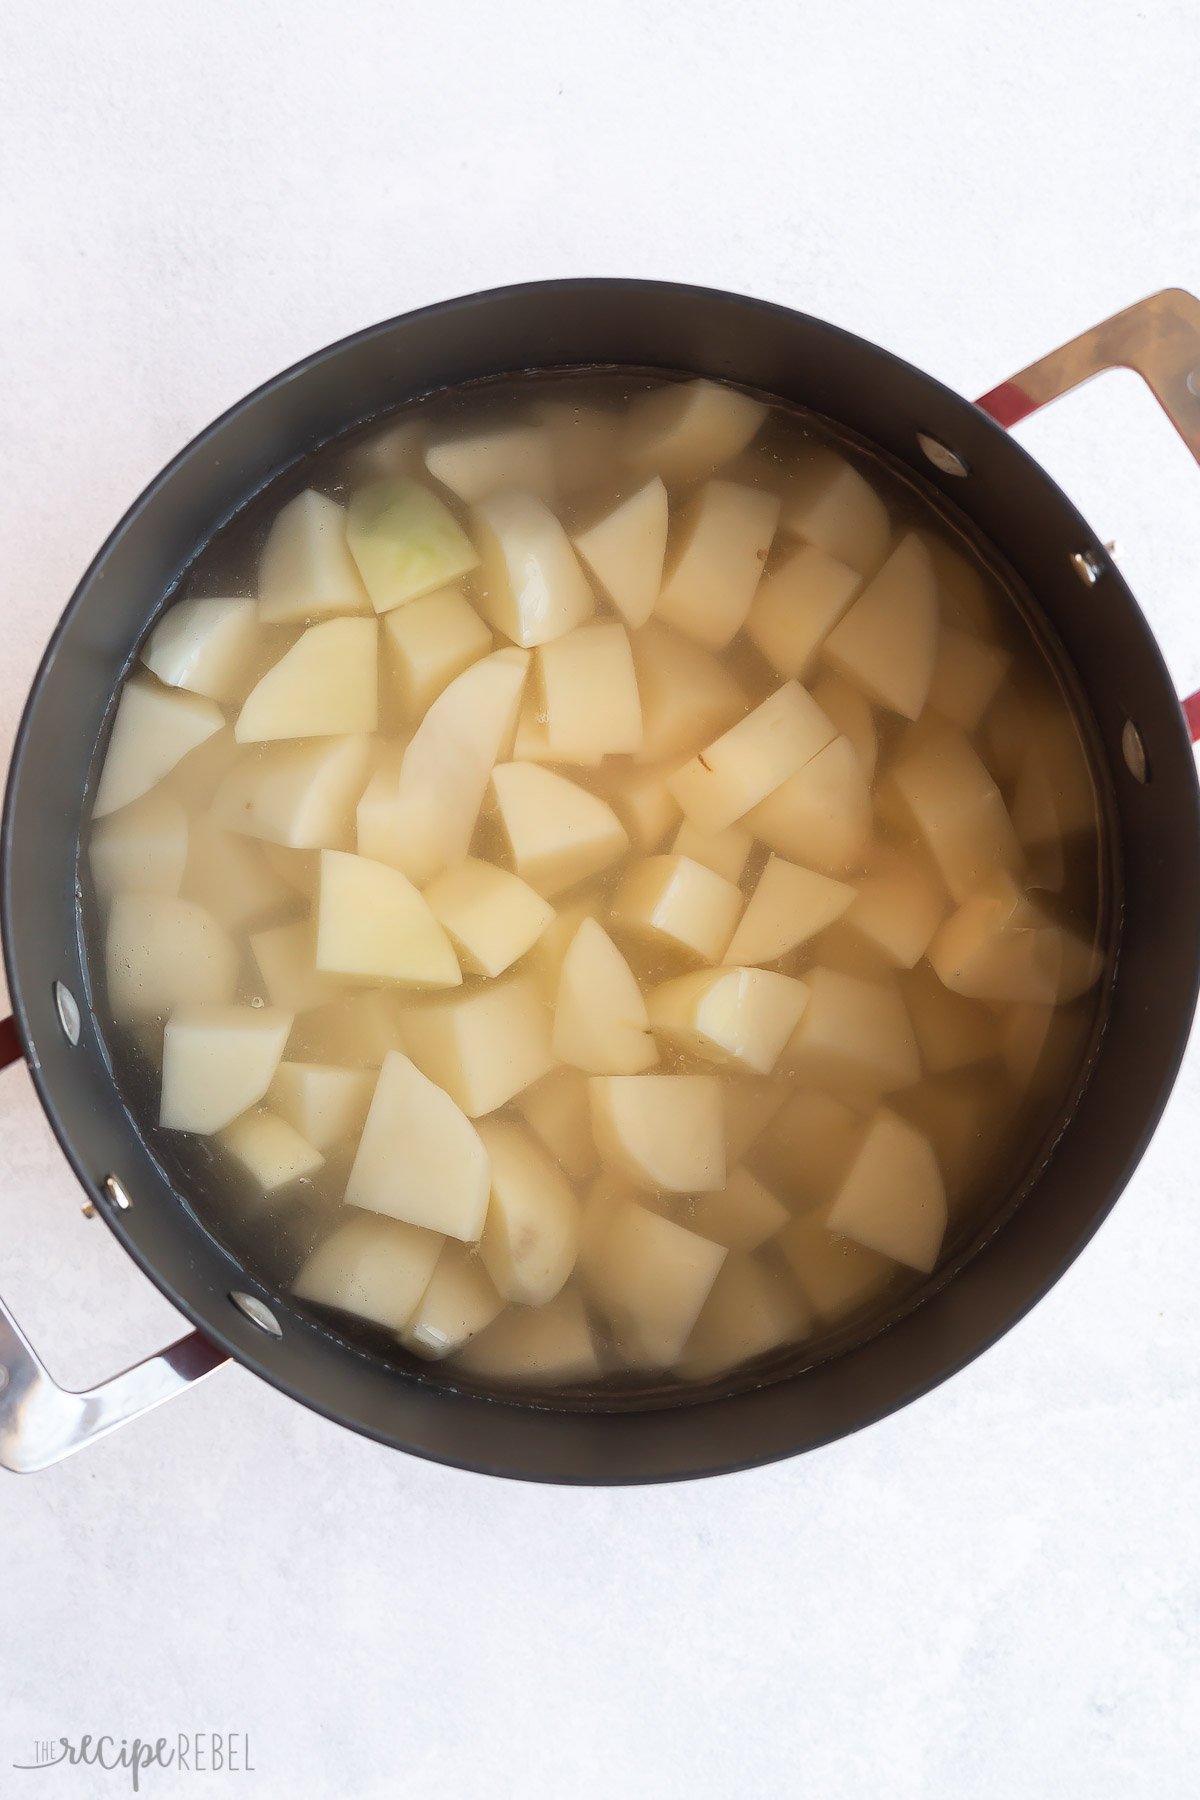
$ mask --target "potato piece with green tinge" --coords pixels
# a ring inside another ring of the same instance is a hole
[[[651,615],[660,592],[668,532],[668,496],[661,480],[656,476],[586,529],[575,534],[572,541],[579,556],[630,628],[643,627]]]
[[[638,471],[655,473],[667,484],[682,484],[711,473],[747,448],[766,416],[766,405],[725,385],[702,379],[660,387],[634,400],[628,410],[623,445],[626,461]]]
[[[107,926],[105,960],[108,1003],[114,1018],[121,1023],[161,1017],[180,1005],[192,1002],[226,1002],[232,1000],[237,981],[238,951],[231,938],[206,910],[195,903],[172,896],[128,893],[114,896]]]
[[[759,1247],[785,1227],[791,1217],[790,1212],[750,1170],[740,1167],[731,1170],[725,1187],[717,1192],[699,1195],[685,1203],[679,1220],[699,1234],[723,1245],[731,1251],[749,1252]]]
[[[531,949],[555,918],[554,908],[521,879],[498,866],[469,857],[435,877],[423,892],[425,901],[454,944],[462,966],[467,972],[495,978]]]
[[[673,854],[689,858],[734,884],[740,882],[753,847],[753,837],[741,824],[730,825],[719,832],[703,832],[685,818],[681,822],[670,847]]]
[[[368,613],[371,608],[347,543],[347,521],[345,507],[310,488],[283,507],[273,522],[260,558],[258,578],[259,617],[268,624],[298,623],[329,616]]]
[[[854,887],[787,861],[771,853],[727,950],[727,961],[732,964],[760,964],[774,961],[816,935],[844,914],[856,899]]]
[[[997,869],[1017,870],[1021,863],[1021,850],[1001,794],[967,738],[955,727],[934,724],[908,748],[902,748],[885,784],[903,814],[920,835],[955,900],[962,902]]]
[[[479,556],[463,528],[438,496],[419,482],[400,476],[370,484],[354,493],[347,516],[346,539],[375,613],[384,613],[452,583],[479,566]]]
[[[720,1103],[720,1084],[714,1076],[645,1074],[632,1076],[591,1077],[589,1087],[594,1135],[601,1162],[626,1176],[639,1188],[654,1192],[692,1193],[719,1189],[726,1181],[723,1120]]]
[[[176,1007],[167,1022],[164,1037],[160,1123],[164,1128],[204,1133],[217,1132],[264,1098],[282,1056],[293,1022],[292,1015],[275,1009],[231,1005],[187,1004]]]
[[[243,698],[251,683],[265,634],[260,631],[256,602],[245,598],[208,598],[174,601],[155,626],[141,652],[141,661],[167,686],[183,689],[223,703],[236,703]]]
[[[495,807],[517,874],[543,896],[550,899],[614,863],[628,849],[628,836],[612,808],[603,800],[555,772],[531,763],[514,762],[496,766],[492,774]]]
[[[451,586],[430,593],[384,615],[382,623],[385,666],[405,720],[416,724],[453,679],[492,650],[492,634],[460,590]]]
[[[98,897],[106,905],[117,892],[169,895],[178,895],[187,861],[189,830],[187,816],[178,797],[162,788],[149,793],[97,823],[88,840],[89,862]]]
[[[292,1286],[296,1298],[354,1314],[399,1334],[408,1323],[430,1282],[444,1242],[440,1234],[373,1214],[357,1211],[345,1219],[312,1251]]]
[[[809,998],[804,982],[758,968],[722,968],[676,977],[652,989],[646,1001],[650,1022],[658,1038],[721,1066],[733,1064],[763,1075],[771,1073],[786,1043],[790,1040]]]
[[[826,1220],[827,1229],[921,1272],[930,1273],[937,1259],[947,1223],[946,1192],[937,1161],[927,1137],[893,1113],[881,1108],[870,1123]]]
[[[505,491],[490,496],[471,511],[472,530],[482,558],[479,606],[487,621],[517,645],[527,648],[544,645],[581,625],[595,610],[595,598],[562,526],[544,502],[529,492]]]
[[[863,868],[873,826],[871,795],[854,747],[845,736],[836,736],[803,767],[746,814],[744,823],[762,843],[787,859],[835,877],[844,877]]]
[[[736,679],[719,660],[703,648],[651,621],[631,638],[642,713],[643,731],[642,746],[635,760],[654,764],[685,758],[746,711],[746,699]]]
[[[616,1208],[590,1260],[588,1283],[590,1293],[607,1318],[622,1354],[633,1364],[651,1368],[666,1367],[678,1360],[727,1255],[726,1249],[636,1204],[627,1203]]]
[[[637,1074],[657,1064],[659,1055],[649,1026],[645,1002],[635,977],[616,946],[595,919],[583,920],[563,959],[559,977],[552,1042],[555,1055],[562,1062],[590,1074]]]
[[[792,550],[760,581],[745,625],[748,636],[778,675],[785,679],[807,677],[823,642],[857,597],[863,586],[862,575],[811,543]]]
[[[742,906],[742,895],[736,886],[688,857],[672,855],[646,858],[630,865],[617,888],[610,907],[610,921],[623,932],[687,954],[690,958],[715,963],[722,960]]]
[[[316,967],[319,972],[372,983],[391,981],[414,987],[438,988],[459,986],[463,978],[452,943],[422,895],[402,873],[384,864],[341,851],[322,851],[317,909]]]
[[[378,628],[375,620],[364,618],[336,618],[311,626],[256,683],[243,704],[234,727],[238,743],[246,743],[375,732],[378,714]]]
[[[586,1076],[576,1069],[563,1067],[551,1071],[515,1098],[516,1109],[546,1148],[571,1179],[578,1182],[587,1179],[596,1169],[597,1157],[593,1138]]]
[[[406,1007],[401,1016],[402,1031],[414,1062],[433,1081],[446,1090],[468,1116],[474,1118],[496,1110],[554,1067],[549,1012],[533,976],[520,973],[459,993]]]
[[[179,688],[166,687],[148,673],[133,675],[122,688],[92,810],[92,818],[97,821],[139,799],[174,769],[184,756],[222,729],[225,720],[217,703]]]
[[[935,869],[919,852],[882,845],[876,848],[865,876],[855,883],[853,900],[844,916],[844,926],[880,951],[890,964],[911,970],[924,955],[933,936],[950,908],[949,897]]]
[[[867,1096],[906,1087],[920,1078],[920,1061],[909,1018],[897,988],[893,984],[860,979],[822,966],[805,973],[810,998],[784,1054],[784,1064],[798,1076],[839,1092]]]
[[[878,732],[871,704],[861,692],[842,677],[831,671],[827,671],[811,686],[812,697],[840,734],[848,738],[857,754],[865,780],[870,784],[874,778],[878,752]]]
[[[360,1137],[376,1082],[369,1070],[286,1060],[279,1065],[267,1095],[268,1104],[305,1139],[321,1152],[351,1143]]]
[[[414,1313],[399,1334],[406,1347],[427,1360],[439,1360],[461,1349],[496,1318],[504,1305],[481,1263],[477,1251],[454,1240],[447,1240],[442,1248],[429,1283]]]
[[[919,718],[929,694],[938,650],[939,622],[936,584],[930,559],[919,539],[911,533],[905,537],[824,641],[823,654],[827,663],[864,692],[868,698],[912,720]]]
[[[469,1242],[477,1241],[483,1230],[488,1201],[490,1170],[488,1155],[475,1128],[449,1094],[425,1076],[408,1057],[394,1050],[383,1061],[346,1189],[346,1203]]]
[[[478,1129],[491,1163],[491,1192],[478,1254],[499,1294],[506,1300],[525,1305],[543,1305],[554,1298],[571,1274],[578,1253],[580,1229],[579,1207],[568,1183],[526,1127],[510,1120],[483,1120]]]
[[[677,1366],[680,1374],[695,1381],[728,1370],[782,1346],[798,1342],[808,1335],[813,1321],[808,1307],[785,1275],[750,1256],[732,1253],[723,1263]]]
[[[791,481],[781,514],[781,529],[826,552],[865,577],[873,576],[885,560],[890,542],[890,526],[886,505],[871,483],[840,455],[827,447],[814,445]]]
[[[324,1156],[288,1122],[270,1110],[260,1109],[245,1113],[218,1134],[219,1140],[268,1196],[315,1173],[324,1165]]]
[[[355,808],[367,780],[371,758],[371,742],[365,735],[343,738],[273,745],[236,763],[219,783],[211,805],[214,822],[226,829],[296,849],[346,849],[354,840]]]
[[[719,832],[740,819],[802,768],[837,736],[835,729],[798,682],[787,682],[671,777],[668,784],[691,823],[708,832]]]
[[[779,1247],[793,1271],[802,1294],[824,1325],[832,1326],[868,1305],[893,1279],[896,1265],[888,1258],[827,1230],[824,1206],[799,1216],[780,1236]]]
[[[712,480],[688,503],[680,519],[677,542],[671,547],[654,615],[710,650],[725,648],[745,623],[775,531],[780,502],[774,495],[726,481]]]
[[[456,1354],[456,1366],[487,1381],[555,1386],[585,1381],[600,1374],[600,1366],[584,1306],[579,1294],[569,1287],[544,1307],[507,1310]]]
[[[550,435],[542,428],[526,425],[511,425],[469,434],[446,437],[428,445],[424,460],[429,473],[466,505],[472,506],[499,490],[520,487],[547,501],[553,501],[556,487]]]

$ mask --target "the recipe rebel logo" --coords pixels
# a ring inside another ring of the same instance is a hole
[[[125,1772],[134,1793],[140,1792],[143,1773],[157,1769],[210,1774],[256,1773],[248,1733],[198,1732],[160,1736],[152,1740],[87,1734],[75,1739],[62,1736],[36,1741],[31,1759],[13,1761],[12,1768],[26,1773],[59,1768],[88,1768],[114,1773]]]

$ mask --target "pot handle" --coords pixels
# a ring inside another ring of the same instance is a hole
[[[1089,329],[980,397],[975,403],[1006,429],[1098,374],[1117,367],[1130,368],[1144,379],[1195,460],[1200,464],[1200,300],[1183,289],[1171,288],[1153,294]],[[1200,741],[1200,691],[1182,700],[1183,709],[1193,741]]]
[[[16,1473],[30,1473],[46,1468],[190,1387],[229,1359],[199,1332],[191,1332],[167,1348],[93,1388],[78,1392],[58,1386],[0,1297],[0,1466]],[[23,1051],[14,1020],[0,1018],[0,1068],[22,1059]]]

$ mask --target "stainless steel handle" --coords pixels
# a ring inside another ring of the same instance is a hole
[[[57,1385],[0,1297],[0,1466],[16,1473],[30,1473],[48,1467],[194,1385],[229,1359],[200,1333],[193,1331],[165,1349],[94,1387],[78,1392]],[[20,1059],[23,1051],[12,1020],[0,1020],[0,1068]]]

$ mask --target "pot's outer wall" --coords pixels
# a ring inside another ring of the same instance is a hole
[[[1200,807],[1190,746],[1166,668],[1131,594],[1115,571],[1085,589],[1068,560],[1096,539],[1063,494],[1014,441],[971,404],[885,352],[821,322],[763,303],[702,289],[623,281],[571,281],[505,289],[449,303],[372,328],[301,363],[233,408],[180,455],[135,504],[84,577],[47,649],[17,738],[3,822],[3,923],[9,984],[41,1101],[70,1161],[112,1228],[151,1279],[211,1338],[285,1392],[386,1443],[453,1464],[530,1479],[601,1483],[681,1478],[753,1465],[820,1445],[890,1412],[977,1356],[1045,1292],[1103,1219],[1134,1167],[1166,1101],[1187,1038],[1200,966]],[[735,1397],[654,1412],[564,1413],[455,1395],[398,1374],[282,1308],[283,1339],[269,1340],[228,1303],[231,1287],[262,1293],[173,1196],[115,1094],[94,1020],[86,1012],[79,1047],[69,1047],[53,1010],[54,981],[86,995],[77,929],[76,858],[82,786],[114,692],[161,596],[217,524],[296,456],[349,425],[432,387],[520,368],[610,362],[695,371],[776,393],[839,421],[939,488],[996,547],[1044,608],[1091,699],[1097,742],[1111,783],[1124,915],[1107,1032],[1089,1084],[1049,1164],[1026,1201],[963,1271],[880,1337],[799,1377]],[[935,474],[915,445],[919,429],[945,441],[971,466],[967,480]],[[1144,788],[1126,772],[1119,745],[1128,718],[1141,730],[1152,778]],[[99,1185],[114,1172],[134,1199],[130,1211],[115,1214]]]

